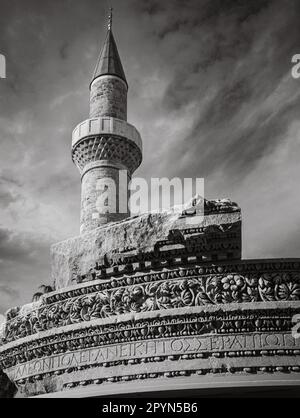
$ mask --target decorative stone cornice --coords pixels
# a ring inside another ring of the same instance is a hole
[[[76,386],[157,377],[169,377],[188,376],[194,373],[205,375],[211,373],[288,373],[299,372],[300,340],[295,340],[291,334],[292,317],[299,309],[294,302],[289,303],[283,302],[276,303],[270,302],[266,304],[258,304],[226,305],[222,310],[217,305],[206,311],[201,308],[190,308],[188,312],[171,310],[165,314],[147,312],[130,319],[128,315],[121,315],[116,322],[110,319],[91,322],[64,327],[61,332],[57,329],[50,332],[42,332],[23,341],[8,344],[1,349],[0,365],[12,380],[20,387],[24,386],[29,393],[36,393],[37,385],[43,387],[49,384],[59,390]]]
[[[131,174],[135,171],[142,161],[142,155],[141,151],[133,141],[125,139],[124,138],[110,135],[103,135],[99,136],[89,136],[82,139],[81,141],[77,142],[72,151],[72,158],[79,170],[81,174],[87,164],[91,163],[98,160],[109,160],[121,164],[127,168]]]
[[[221,334],[234,334],[252,332],[289,332],[292,327],[291,317],[298,312],[300,308],[296,302],[268,302],[268,305],[259,303],[245,304],[226,304],[221,312],[220,306],[195,307],[189,308],[188,312],[184,309],[170,309],[166,311],[147,312],[134,314],[123,314],[116,319],[116,317],[100,318],[62,326],[54,330],[50,329],[12,341],[0,347],[0,361],[4,361],[6,365],[25,362],[39,356],[61,353],[78,349],[132,341],[188,335]]]
[[[12,341],[45,330],[97,319],[117,316],[122,314],[139,312],[160,311],[176,308],[189,308],[197,306],[276,301],[300,301],[300,270],[298,261],[285,263],[286,268],[281,267],[280,263],[266,263],[262,262],[249,264],[241,262],[234,264],[211,266],[195,266],[167,269],[147,274],[124,275],[118,278],[112,278],[103,282],[99,281],[92,285],[71,287],[67,291],[53,292],[44,296],[41,304],[26,315],[19,313],[17,309],[8,313],[4,342]],[[204,273],[209,267],[217,270],[213,273]]]

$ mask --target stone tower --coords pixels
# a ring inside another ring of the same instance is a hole
[[[106,38],[97,62],[90,86],[90,114],[88,119],[80,123],[74,130],[72,136],[72,158],[81,173],[81,209],[80,232],[83,233],[108,223],[122,220],[130,216],[128,205],[129,194],[128,185],[133,173],[142,162],[142,143],[140,135],[134,126],[127,123],[127,97],[128,85],[112,31],[112,17],[110,13]]]

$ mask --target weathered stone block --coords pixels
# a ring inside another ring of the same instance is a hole
[[[203,261],[232,258],[238,260],[241,256],[241,214],[239,209],[233,212],[186,217],[172,213],[148,214],[103,226],[84,234],[53,245],[51,251],[52,279],[55,283],[56,290],[70,285],[79,276],[87,275],[98,264],[108,267],[112,265],[126,264],[126,258],[144,261],[155,260],[162,261],[171,257],[176,258],[176,250],[183,257],[202,257]]]

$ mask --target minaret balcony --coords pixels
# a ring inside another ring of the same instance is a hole
[[[142,142],[141,137],[139,133],[136,128],[132,125],[123,120],[111,117],[99,117],[86,120],[77,125],[72,134],[72,148],[74,149],[79,142],[85,138],[90,136],[101,135],[112,135],[124,138],[133,142],[140,150],[142,153]]]

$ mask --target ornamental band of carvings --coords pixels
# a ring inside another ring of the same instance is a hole
[[[141,284],[148,282],[194,276],[199,276],[204,277],[213,276],[221,274],[225,276],[237,274],[247,277],[254,274],[260,274],[260,276],[277,272],[280,274],[300,273],[300,262],[288,262],[266,263],[259,264],[257,263],[227,263],[225,264],[203,264],[200,266],[191,265],[187,267],[168,268],[164,267],[153,269],[147,273],[141,272],[134,273],[123,269],[120,275],[120,271],[112,268],[110,272],[111,278],[104,277],[98,277],[93,273],[88,277],[88,281],[85,286],[73,288],[57,293],[51,293],[43,296],[44,303],[49,304],[61,300],[69,299],[69,298],[91,293],[98,291],[107,290],[118,287],[136,284]],[[7,314],[7,318],[11,319],[18,314],[18,308],[13,308]]]
[[[160,275],[165,280],[148,282],[148,276],[143,276],[143,283],[131,286],[132,278],[128,277],[128,285],[107,290],[98,291],[88,294],[49,304],[43,304],[37,309],[24,316],[19,315],[7,322],[4,339],[7,342],[45,330],[100,318],[104,318],[127,313],[152,311],[216,304],[279,301],[295,301],[300,300],[300,274],[296,272],[288,272],[240,274],[213,275],[196,277],[187,277],[196,272],[192,270],[179,270],[179,275],[186,276],[179,279],[166,279],[169,274],[164,272]]]
[[[166,339],[124,343],[82,350],[46,357],[15,366],[5,371],[9,377],[14,381],[36,375],[72,368],[76,368],[88,365],[97,365],[109,362],[118,362],[124,360],[139,359],[154,356],[175,356],[179,354],[184,355],[183,359],[188,359],[189,354],[205,353],[209,352],[210,354],[227,352],[257,350],[291,349],[300,348],[300,341],[293,338],[290,334],[278,333],[271,334],[263,334],[216,336],[189,337],[171,338]],[[160,357],[157,361],[162,361]]]
[[[207,334],[219,334],[228,335],[245,333],[267,333],[290,332],[292,325],[292,316],[297,313],[300,309],[263,310],[230,312],[205,313],[173,315],[168,317],[130,320],[102,325],[91,325],[87,322],[85,328],[68,330],[63,328],[58,332],[49,336],[38,335],[30,337],[30,341],[20,343],[16,342],[11,343],[12,347],[3,350],[0,354],[0,366],[4,369],[11,367],[18,363],[24,363],[34,359],[74,351],[85,348],[104,346],[115,343],[119,344],[125,342],[138,341],[150,339],[155,340],[159,338],[190,336],[199,336]]]
[[[125,140],[122,138],[107,136],[97,136],[93,137],[89,137],[79,142],[73,150],[72,158],[74,162],[78,167],[81,172],[87,163],[96,161],[97,160],[110,160],[124,164],[132,174],[141,163],[142,158],[141,151],[135,143],[129,140]]]
[[[146,379],[167,378],[187,376],[213,374],[221,373],[223,375],[227,373],[231,374],[237,372],[252,373],[267,373],[282,372],[286,373],[293,372],[300,372],[300,367],[292,365],[260,367],[256,366],[252,367],[239,367],[225,366],[224,364],[219,367],[196,368],[181,370],[161,371],[153,373],[139,373],[120,376],[112,376],[99,379],[90,379],[88,380],[84,379],[79,381],[66,383],[62,386],[65,390],[79,386],[85,386],[91,384],[113,383],[120,382]]]

